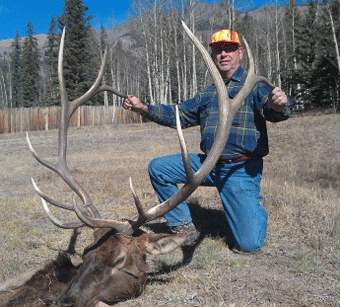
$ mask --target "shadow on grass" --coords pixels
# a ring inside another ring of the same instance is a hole
[[[195,250],[200,244],[205,237],[215,238],[218,239],[222,238],[231,250],[234,245],[233,240],[231,236],[231,232],[224,213],[222,210],[201,207],[198,202],[194,200],[188,203],[194,224],[200,233],[199,238],[193,246],[183,246],[181,247],[183,255],[182,261],[175,264],[166,264],[165,262],[159,270],[150,274],[149,279],[149,283],[159,282],[164,283],[169,281],[169,277],[157,277],[160,275],[174,271],[190,263],[193,257]],[[169,232],[165,223],[153,223],[146,226],[156,233],[164,233]]]

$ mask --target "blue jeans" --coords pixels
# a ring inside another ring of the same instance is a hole
[[[216,186],[220,195],[224,208],[225,216],[230,227],[236,248],[246,252],[252,252],[260,250],[263,245],[267,229],[267,214],[265,209],[260,203],[260,184],[262,175],[263,163],[262,159],[259,158],[232,164],[217,164],[211,172],[202,183],[203,186]],[[181,154],[170,155],[152,160],[149,166],[149,171],[151,182],[160,201],[162,202],[169,198],[178,191],[177,183],[185,183],[186,178]],[[192,221],[191,215],[186,202],[182,202],[175,208],[165,215],[168,226],[177,226],[186,224]],[[199,154],[190,154],[191,165],[194,173],[199,169],[205,159],[205,155]]]

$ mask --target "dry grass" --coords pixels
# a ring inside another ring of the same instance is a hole
[[[269,214],[268,233],[264,248],[258,254],[246,255],[228,251],[225,243],[227,237],[221,204],[217,192],[212,188],[199,188],[189,200],[195,222],[201,226],[203,236],[196,248],[186,248],[173,254],[153,259],[149,282],[142,296],[117,304],[119,306],[340,306],[340,206],[340,149],[340,115],[323,115],[319,116],[295,117],[286,122],[268,125],[271,153],[266,159],[262,185],[263,203]],[[147,166],[152,157],[178,152],[179,148],[174,130],[150,124],[97,127],[88,127],[70,130],[68,162],[76,177],[87,190],[103,216],[124,218],[136,214],[128,184],[130,175],[145,206],[150,206],[157,201],[147,175]],[[48,221],[30,183],[30,177],[34,177],[41,189],[59,200],[70,201],[71,193],[59,178],[33,160],[28,151],[24,134],[0,135],[0,205],[1,209],[0,248],[0,279],[4,280],[37,266],[47,259],[55,256],[57,250],[66,248],[72,231],[58,229]],[[55,161],[57,131],[31,132],[31,140],[38,153],[49,161]],[[184,131],[190,151],[198,151],[199,131],[195,128]],[[91,242],[91,230],[83,231],[77,243],[77,249],[80,253],[85,245]],[[61,219],[71,218],[65,213],[58,210],[57,214]]]

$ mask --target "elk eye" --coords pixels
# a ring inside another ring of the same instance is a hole
[[[116,267],[118,267],[123,264],[124,260],[125,260],[125,256],[121,256],[123,257],[118,258],[116,262],[115,262],[113,266]]]

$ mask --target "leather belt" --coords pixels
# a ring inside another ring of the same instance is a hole
[[[252,159],[252,157],[246,156],[242,156],[237,158],[231,159],[224,159],[220,158],[217,163],[220,164],[231,164],[240,162]]]

